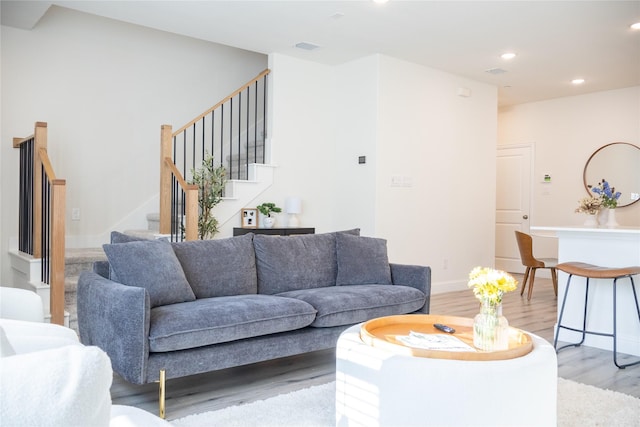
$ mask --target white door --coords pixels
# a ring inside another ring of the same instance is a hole
[[[496,239],[495,268],[514,273],[524,273],[525,267],[522,265],[515,237],[515,229],[529,234],[530,216],[530,205],[532,148],[529,144],[525,146],[506,146],[498,147],[497,153],[496,194]]]

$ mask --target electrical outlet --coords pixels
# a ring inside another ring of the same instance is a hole
[[[80,208],[72,208],[71,213],[71,219],[74,221],[79,221],[80,219]]]
[[[443,270],[447,270],[448,268],[448,263],[449,263],[447,258],[443,259]]]

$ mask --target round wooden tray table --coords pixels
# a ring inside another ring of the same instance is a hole
[[[435,350],[411,347],[399,341],[396,337],[409,335],[411,331],[426,334],[446,334],[432,326],[438,323],[452,327],[456,330],[452,335],[475,349],[473,345],[473,319],[460,317],[441,315],[430,315],[410,314],[384,317],[371,320],[363,324],[360,331],[360,337],[365,344],[400,354],[441,359],[468,360],[505,360],[520,357],[529,353],[533,348],[533,343],[531,337],[523,331],[516,328],[509,327],[509,345],[507,349],[495,351],[457,351]]]

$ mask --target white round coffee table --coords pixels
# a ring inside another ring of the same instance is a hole
[[[366,344],[361,338],[361,325],[356,325],[342,333],[337,343],[336,364],[336,426],[343,426],[518,426],[556,426],[557,358],[553,346],[538,336],[527,334],[534,347],[524,355],[501,360],[466,360],[462,358],[438,358],[413,355],[400,345],[377,345],[369,340]],[[406,315],[426,324],[441,323],[443,319],[455,324],[455,318],[427,315]],[[468,333],[461,325],[461,334]]]

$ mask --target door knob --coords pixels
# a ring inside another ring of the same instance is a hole
[[[523,219],[527,220],[528,219],[528,215],[523,215]]]

